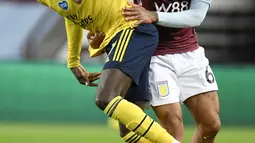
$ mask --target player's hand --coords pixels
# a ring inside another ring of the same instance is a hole
[[[89,73],[82,67],[84,66],[78,66],[80,67],[71,68],[71,70],[75,76],[76,78],[79,82],[81,84],[88,86],[98,86],[98,84],[92,83],[95,81],[99,79],[101,74],[102,73],[96,72],[98,73]]]
[[[139,4],[139,5],[129,2],[129,5],[133,6],[131,7],[124,7],[123,10],[122,14],[126,17],[126,21],[130,21],[137,20],[139,21],[136,23],[136,26],[140,24],[147,24],[154,23],[158,21],[158,16],[156,12],[152,11],[148,11]]]
[[[95,49],[99,48],[105,37],[105,34],[103,32],[99,32],[93,33],[94,32],[90,32],[87,34],[87,38],[90,46]]]

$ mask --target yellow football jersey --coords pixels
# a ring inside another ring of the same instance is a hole
[[[64,17],[65,17],[67,34],[68,40],[68,67],[74,67],[79,65],[81,45],[82,42],[83,28],[92,32],[98,32],[96,31],[104,32],[106,36],[104,40],[98,49],[94,49],[89,46],[90,55],[91,57],[99,55],[104,51],[104,48],[118,32],[126,28],[131,27],[136,22],[134,21],[130,22],[126,22],[124,17],[121,13],[123,7],[127,6],[127,0],[82,0],[80,4],[75,3],[74,0],[38,0],[38,2],[47,6],[51,8],[58,13]]]

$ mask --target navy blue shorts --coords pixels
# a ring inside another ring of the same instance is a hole
[[[158,44],[158,32],[155,26],[151,24],[144,24],[137,27],[124,29],[117,34],[106,47],[106,51],[108,55],[106,62],[103,69],[110,69],[117,68],[132,78],[134,82],[124,98],[132,102],[141,101],[147,101],[151,99],[151,97],[148,93],[148,73],[150,61],[153,54]]]

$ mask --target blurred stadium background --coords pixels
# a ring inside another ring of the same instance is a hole
[[[94,104],[94,98],[95,88],[90,88],[79,85],[71,73],[66,67],[67,47],[63,19],[53,12],[38,4],[33,0],[0,0],[0,14],[1,12],[0,30],[0,143],[112,143],[123,142],[119,139],[117,130],[113,129],[114,125],[109,128],[108,120],[101,111],[96,108]],[[206,55],[210,60],[216,76],[220,88],[219,92],[220,96],[221,108],[222,129],[217,139],[216,143],[254,143],[255,135],[255,108],[254,104],[255,98],[255,25],[255,19],[254,0],[213,0],[212,6],[205,21],[197,30],[200,43],[206,50]],[[105,58],[104,56],[92,59],[89,58],[87,50],[88,44],[85,38],[83,43],[82,60],[85,67],[90,71],[100,71]],[[188,142],[192,134],[194,123],[191,116],[183,106],[185,126],[186,127],[185,142]],[[154,116],[152,112],[148,110],[149,114]]]

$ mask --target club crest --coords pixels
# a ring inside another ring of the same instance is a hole
[[[164,97],[169,95],[169,92],[168,81],[159,81],[161,82],[157,82],[157,84],[158,92],[159,96]]]
[[[63,0],[63,1],[58,2],[58,6],[62,9],[64,10],[68,10],[69,7],[67,1]]]

